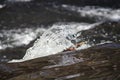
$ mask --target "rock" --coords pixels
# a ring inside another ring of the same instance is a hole
[[[63,52],[59,54],[48,56],[24,62],[18,63],[0,63],[0,79],[3,80],[119,80],[120,78],[120,44],[113,43],[109,44],[111,43],[102,45],[98,46],[92,47],[91,48],[79,51],[71,51]],[[115,46],[117,47],[114,47]]]
[[[86,42],[92,45],[101,44],[99,43],[109,42],[107,41],[112,42],[120,43],[120,30],[119,32],[120,28],[119,25],[120,27],[120,22],[108,21],[105,22],[91,29],[82,31],[77,34],[82,34],[76,38],[81,40],[80,41],[80,42],[84,41],[88,41]]]

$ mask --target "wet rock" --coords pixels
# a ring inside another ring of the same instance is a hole
[[[79,32],[80,33],[77,33],[81,35],[77,37],[79,40],[80,41],[86,41],[90,44],[93,45],[102,43],[107,42],[115,42],[120,43],[120,26],[119,28],[120,24],[119,22],[110,21],[106,21],[108,22],[105,22],[91,29]]]
[[[0,79],[3,80],[119,80],[120,78],[120,44],[113,43],[109,44],[100,45],[99,46],[91,47],[91,48],[79,51],[73,51],[63,52],[58,54],[45,57],[39,58],[32,60],[24,62],[18,63],[0,63]],[[118,46],[116,47],[111,47],[113,46]]]

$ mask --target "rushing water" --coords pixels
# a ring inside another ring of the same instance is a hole
[[[33,29],[35,28],[26,28],[22,29],[18,29],[6,30],[1,30],[0,35],[1,39],[2,37],[0,45],[0,49],[4,49],[9,47],[12,48],[17,46],[28,45],[30,42],[31,41],[35,39],[36,37],[37,39],[38,34],[40,36],[45,30],[46,29],[39,28]]]
[[[90,24],[84,23],[67,23],[65,24],[61,23],[57,23],[59,24],[54,24],[51,28],[44,32],[40,38],[40,39],[37,40],[31,48],[27,50],[26,55],[24,56],[22,61],[27,60],[33,59],[36,58],[50,55],[58,53],[63,51],[70,47],[75,47],[75,43],[77,43],[77,38],[76,40],[77,34],[75,37],[74,35],[78,32],[83,31],[81,30],[86,30],[94,27],[99,24],[101,23]],[[75,42],[72,42],[73,41]]]
[[[79,7],[67,5],[62,5],[61,7],[69,11],[71,11],[76,12],[80,14],[80,16],[87,17],[85,16],[90,17],[94,17],[99,19],[100,20],[107,20],[105,19],[109,20],[113,20],[117,21],[120,20],[120,9],[116,9],[106,8],[94,6],[91,6]]]
[[[20,3],[23,2],[30,2],[33,0],[6,0],[9,2],[13,2],[10,4],[5,6],[7,6],[5,9],[1,10],[0,19],[0,28],[1,26],[0,33],[0,50],[5,50],[9,48],[13,49],[16,47],[25,46],[31,44],[29,43],[37,38],[39,38],[35,41],[34,45],[27,50],[25,55],[24,55],[23,59],[18,60],[14,60],[11,62],[19,62],[36,58],[51,55],[56,54],[65,50],[71,47],[73,47],[78,50],[81,49],[87,48],[92,46],[107,43],[114,42],[114,40],[107,40],[107,41],[102,39],[101,42],[91,45],[88,40],[85,40],[81,41],[82,36],[78,38],[78,36],[81,36],[81,32],[83,31],[87,31],[100,25],[106,21],[114,21],[119,22],[120,18],[120,10],[118,7],[117,9],[108,7],[102,7],[94,5],[95,6],[90,6],[88,5],[84,6],[80,6],[65,4],[61,4],[47,3],[47,2],[43,4],[41,3]],[[85,42],[80,47],[76,47],[75,45],[80,42]],[[111,35],[113,36],[111,37],[116,37],[120,36],[118,33],[118,36]],[[7,20],[5,17],[6,13],[8,18]],[[19,6],[17,4],[20,2]],[[106,36],[110,34],[109,32]],[[13,3],[16,2],[18,3]],[[101,34],[103,33],[98,33]],[[93,40],[95,43],[94,39]]]

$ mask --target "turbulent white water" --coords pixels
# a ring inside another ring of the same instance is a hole
[[[1,37],[0,42],[0,49],[12,48],[15,47],[24,45],[28,45],[30,42],[36,38],[37,38],[38,34],[39,36],[46,30],[42,28],[35,28],[37,29],[31,28],[22,28],[24,29],[19,29],[5,30],[0,30],[0,39]]]
[[[116,20],[120,20],[120,9],[105,8],[101,7],[91,6],[80,7],[67,5],[66,5],[65,4],[61,6],[63,8],[69,11],[71,11],[79,13],[81,16],[86,17],[96,17],[100,19],[101,20],[108,19],[118,21]]]
[[[1,5],[0,3],[0,9],[5,7],[6,5],[5,4]]]
[[[26,53],[24,57],[22,58],[24,59],[17,60],[13,60],[9,62],[20,62],[36,58],[41,57],[47,56],[49,55],[56,54],[65,50],[68,48],[73,47],[77,48],[76,49],[77,50],[84,49],[92,46],[88,44],[87,43],[82,45],[79,47],[78,48],[75,47],[75,43],[80,41],[76,38],[81,34],[77,35],[75,34],[83,30],[87,30],[93,28],[97,25],[101,24],[100,22],[98,23],[89,24],[87,23],[77,23],[71,22],[69,23],[59,23],[53,24],[53,26],[44,32],[40,38],[34,43],[33,47],[29,48]],[[57,6],[54,7],[57,8],[63,7],[61,8],[69,11],[71,11],[76,12],[80,14],[80,16],[85,17],[97,18],[97,19],[102,21],[107,20],[112,20],[116,21],[120,20],[120,9],[105,8],[92,6],[81,7],[66,5],[61,5],[63,6],[59,6],[55,7]],[[33,38],[37,37],[32,34],[36,34],[36,32],[34,33],[29,33],[29,37],[31,38],[26,38],[26,35],[25,37],[23,36],[25,38],[22,38],[24,42],[20,41],[18,42],[28,44],[27,42],[30,42]],[[18,38],[16,38],[14,39],[18,41]],[[26,41],[25,41],[26,39],[30,39]],[[101,42],[104,43],[108,43],[106,42]],[[39,32],[38,30],[37,34]],[[34,31],[29,31],[32,32]],[[15,44],[16,46],[16,43]]]
[[[51,28],[44,32],[40,38],[41,39],[39,39],[34,43],[33,47],[29,48],[26,53],[24,57],[22,58],[24,59],[18,60],[14,60],[10,62],[19,62],[28,60],[36,58],[50,55],[58,53],[63,51],[68,48],[72,46],[74,47],[75,46],[74,43],[70,42],[73,40],[76,40],[76,36],[72,36],[75,34],[80,31],[85,30],[87,30],[96,26],[97,25],[101,24],[99,23],[92,24],[84,23],[57,23],[59,24],[54,24]],[[88,46],[84,47],[85,48]]]

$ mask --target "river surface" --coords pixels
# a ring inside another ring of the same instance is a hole
[[[32,0],[8,0],[3,4],[4,6],[0,11],[0,62],[5,62],[9,61],[13,59],[21,59],[19,60],[14,60],[11,62],[19,62],[28,60],[49,55],[56,54],[65,50],[71,47],[73,47],[77,50],[85,49],[86,48],[97,45],[108,43],[119,43],[120,41],[120,9],[118,3],[114,4],[112,4],[111,0],[109,3],[105,2],[105,4],[101,3],[94,2],[90,2],[86,0],[80,3],[78,0],[78,3],[71,0],[71,2],[70,2],[66,0],[65,2],[61,0],[50,1],[50,0],[46,1]],[[80,43],[84,43],[80,45],[82,46],[76,47],[75,45]]]

